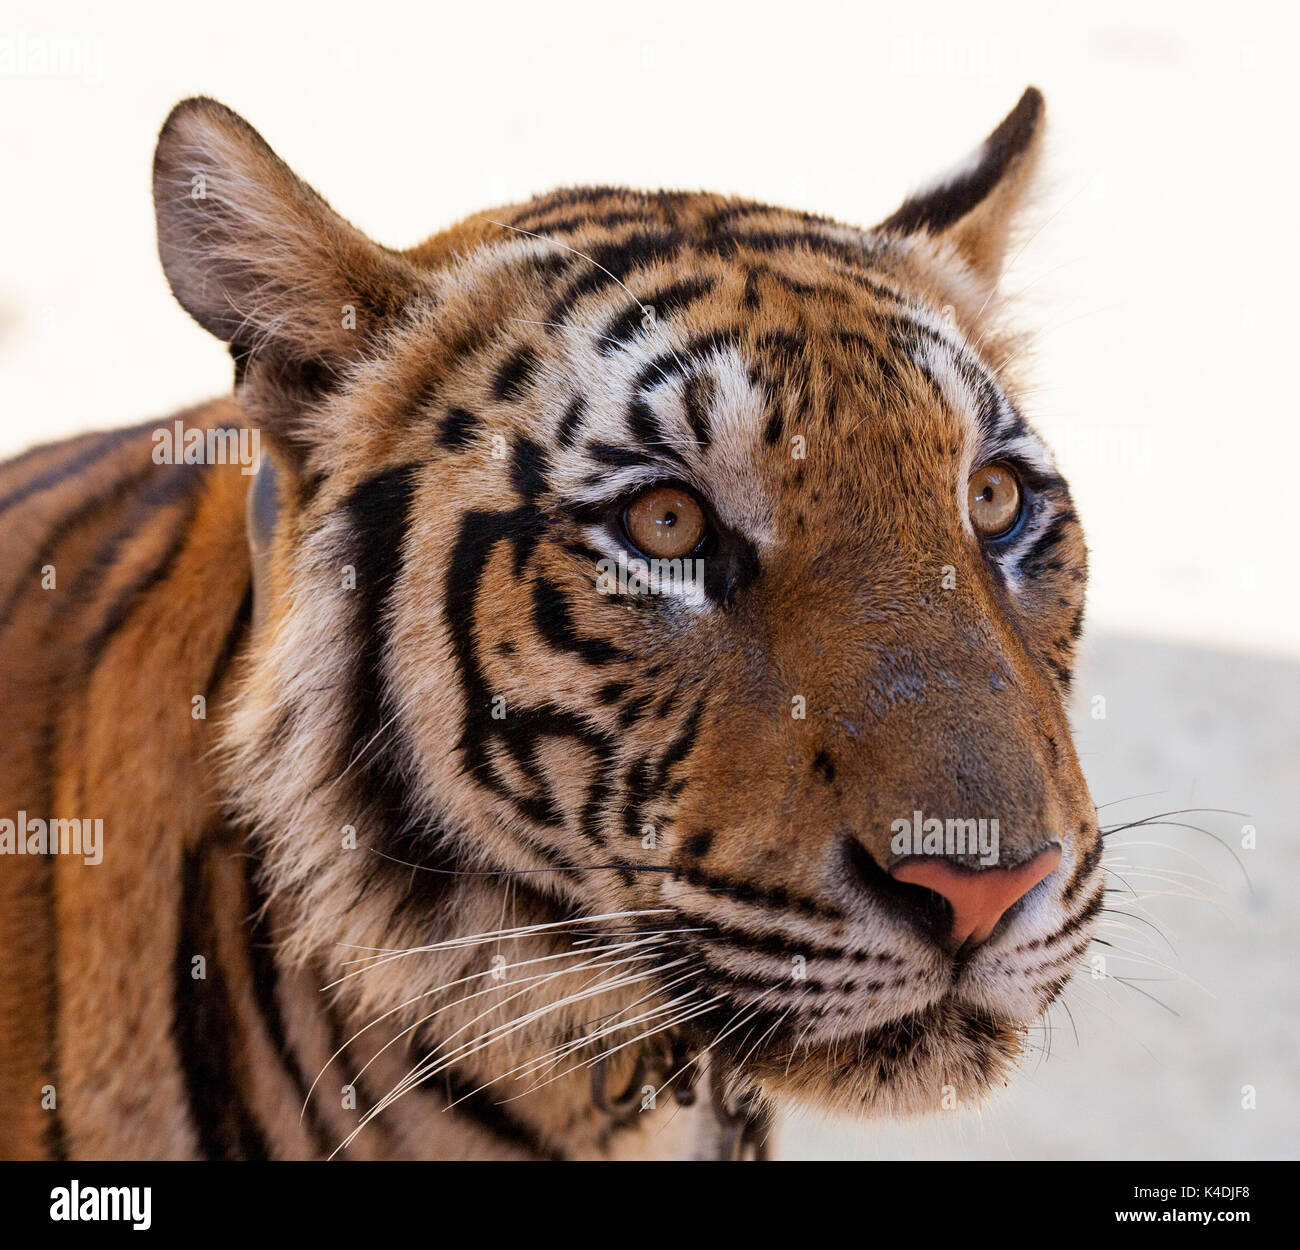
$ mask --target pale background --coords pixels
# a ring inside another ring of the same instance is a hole
[[[1051,1052],[984,1111],[910,1126],[834,1125],[806,1116],[787,1126],[788,1156],[1217,1157],[1297,1155],[1299,979],[1296,975],[1300,724],[1300,604],[1294,556],[1300,416],[1291,386],[1300,264],[1294,11],[1279,4],[833,4],[587,3],[220,5],[3,2],[0,9],[0,455],[73,430],[139,421],[229,388],[229,358],[171,300],[156,260],[148,180],[154,135],[170,106],[186,94],[211,93],[247,116],[289,162],[347,216],[383,242],[405,246],[465,213],[569,182],[608,182],[732,191],[868,224],[890,213],[907,190],[966,153],[1034,82],[1045,91],[1051,127],[1050,176],[1008,289],[1024,293],[1022,320],[1041,331],[1031,410],[1071,478],[1093,551],[1092,592],[1077,724],[1085,768],[1104,816],[1118,821],[1200,804],[1248,814],[1192,816],[1233,848],[1191,831],[1156,828],[1119,856],[1160,878],[1123,874],[1136,887],[1199,896],[1145,900],[1147,920],[1112,936],[1161,966],[1111,965],[1133,983],[1085,981],[1052,1016]],[[1258,850],[1239,850],[1242,825],[1256,826]],[[1242,1087],[1254,1086],[1257,1110],[1242,1109]]]

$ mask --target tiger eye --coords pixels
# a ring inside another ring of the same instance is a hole
[[[985,538],[995,538],[1007,532],[1018,518],[1021,506],[1021,488],[1013,471],[1007,464],[995,463],[978,468],[970,477],[968,487],[968,506],[971,523],[977,534]]]
[[[706,521],[703,509],[695,498],[683,488],[672,486],[652,487],[632,501],[625,510],[624,523],[628,536],[641,553],[651,558],[672,559],[684,557],[694,551],[705,533]]]

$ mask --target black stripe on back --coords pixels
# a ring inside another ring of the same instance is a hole
[[[97,463],[106,455],[157,425],[157,421],[145,424],[111,431],[97,438],[88,446],[71,458],[25,482],[0,499],[0,514],[36,495],[72,478],[87,468]],[[34,454],[44,448],[35,448],[29,454]]]
[[[43,537],[39,548],[22,574],[15,580],[9,595],[0,610],[0,632],[6,628],[25,594],[37,584],[41,570],[46,563],[58,566],[55,557],[58,546],[82,524],[90,520],[95,514],[135,488],[143,478],[155,470],[153,463],[146,463],[132,475],[115,481],[105,495],[97,494],[79,501],[76,507],[57,520]]]
[[[81,570],[69,594],[74,604],[92,604],[101,582],[118,560],[124,547],[153,521],[156,513],[171,504],[184,499],[188,505],[174,524],[168,544],[161,557],[133,583],[120,592],[100,618],[97,626],[88,633],[83,649],[86,672],[94,667],[108,641],[125,622],[141,596],[165,577],[187,537],[197,501],[197,492],[203,479],[200,467],[181,464],[160,468],[160,476],[135,501],[124,523],[97,551],[90,563]]]

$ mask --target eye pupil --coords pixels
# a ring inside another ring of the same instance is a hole
[[[1018,478],[1010,466],[1002,462],[982,466],[973,473],[968,484],[968,512],[972,526],[981,537],[990,539],[1001,537],[1013,528],[1020,515],[1022,500],[1022,493]]]
[[[631,544],[643,555],[652,558],[673,559],[688,555],[700,545],[708,526],[703,508],[690,491],[678,486],[658,486],[649,488],[631,502],[623,512],[623,528]]]

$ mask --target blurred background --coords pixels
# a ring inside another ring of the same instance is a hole
[[[665,1],[627,8],[586,3],[462,5],[316,4],[308,11],[232,1],[218,13],[168,4],[8,3],[0,11],[0,456],[63,434],[155,417],[230,388],[229,357],[174,304],[157,263],[149,178],[154,136],[171,105],[188,94],[212,94],[245,115],[294,168],[375,239],[404,247],[469,212],[571,182],[710,188],[870,224],[980,141],[1032,81],[1045,91],[1050,126],[1049,175],[1006,283],[1038,337],[1029,410],[1070,477],[1092,547],[1092,589],[1075,718],[1080,752],[1104,821],[1118,826],[1178,809],[1205,809],[1110,835],[1115,905],[1103,978],[1082,977],[1037,1034],[1023,1076],[984,1110],[905,1124],[845,1124],[797,1113],[784,1126],[785,1157],[1245,1158],[1299,1155],[1297,888],[1300,883],[1300,601],[1295,552],[1300,413],[1289,389],[1300,259],[1295,11],[1275,4],[1040,4],[724,3]]]

